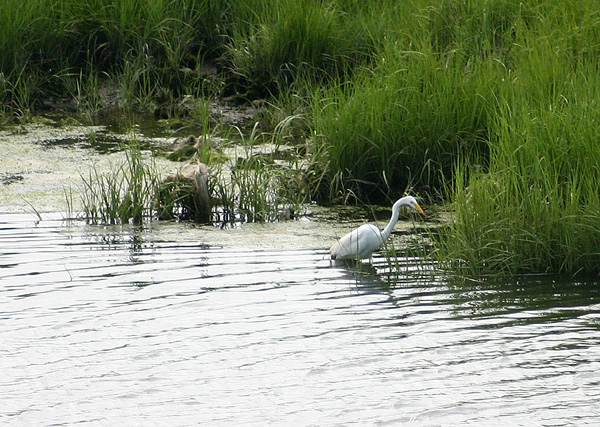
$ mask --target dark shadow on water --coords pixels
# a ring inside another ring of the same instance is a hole
[[[386,301],[395,305],[414,296],[427,296],[428,304],[447,307],[455,319],[475,319],[498,318],[498,322],[478,323],[476,327],[493,328],[519,325],[552,323],[575,319],[592,314],[584,323],[585,328],[600,329],[596,314],[600,314],[600,281],[596,279],[580,280],[547,275],[537,275],[510,277],[493,277],[475,280],[465,277],[453,277],[445,276],[433,267],[429,270],[410,270],[415,265],[408,263],[403,270],[390,269],[386,263],[375,263],[351,261],[335,262],[336,266],[344,268],[348,276],[355,284],[355,290],[364,294],[381,294],[389,297]]]
[[[349,278],[355,281],[357,285],[361,285],[365,284],[368,288],[380,289],[385,283],[375,266],[369,262],[363,262],[359,260],[346,259],[344,260],[338,260],[332,261],[332,265],[336,267],[341,268],[347,272]]]
[[[521,324],[542,323],[576,318],[594,312],[600,312],[600,282],[596,280],[578,281],[572,279],[543,275],[537,276],[523,276],[508,278],[489,278],[478,280],[474,280],[466,278],[454,278],[448,280],[448,288],[452,291],[449,302],[455,307],[454,314],[459,318],[477,318],[514,315],[513,323]]]
[[[399,287],[425,287],[432,282],[432,276],[429,274],[418,274],[410,273],[405,270],[397,270],[393,268],[385,261],[373,263],[367,261],[353,260],[345,260],[343,261],[335,261],[333,265],[343,268],[346,271],[349,278],[354,281],[357,291],[368,294],[384,294],[389,296],[392,301],[396,299],[393,292]]]
[[[130,250],[132,254],[140,253],[145,249],[152,247],[152,242],[146,242],[145,238],[148,231],[146,226],[142,225],[127,225],[100,226],[92,225],[87,226],[86,231],[83,235],[86,240],[99,243],[103,249],[109,249],[107,250],[126,248]]]

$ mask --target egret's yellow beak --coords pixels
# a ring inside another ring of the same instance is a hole
[[[415,203],[415,208],[423,215],[425,215],[425,213],[419,205],[418,203]]]

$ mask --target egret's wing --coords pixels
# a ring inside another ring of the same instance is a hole
[[[381,231],[376,226],[369,224],[365,224],[343,236],[331,249],[330,252],[332,259],[357,258],[368,258],[382,243]]]
[[[330,253],[333,259],[340,259],[352,257],[357,254],[357,230],[353,230],[345,235],[339,239],[337,243],[332,246]]]

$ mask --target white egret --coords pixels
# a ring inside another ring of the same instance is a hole
[[[399,209],[403,206],[407,206],[416,210],[422,214],[425,214],[413,196],[406,196],[396,201],[393,206],[391,218],[386,227],[382,230],[372,224],[365,224],[353,230],[344,236],[335,244],[330,249],[331,260],[354,259],[361,259],[370,258],[373,252],[379,248],[389,237],[399,217]]]

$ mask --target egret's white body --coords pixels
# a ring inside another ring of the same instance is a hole
[[[406,196],[395,202],[392,208],[392,213],[391,218],[386,227],[382,230],[371,224],[365,224],[353,230],[344,236],[334,245],[330,249],[331,260],[352,259],[361,259],[370,258],[373,252],[379,248],[389,237],[399,217],[399,211],[400,207],[405,206],[418,210],[421,214],[425,214],[413,196]]]

